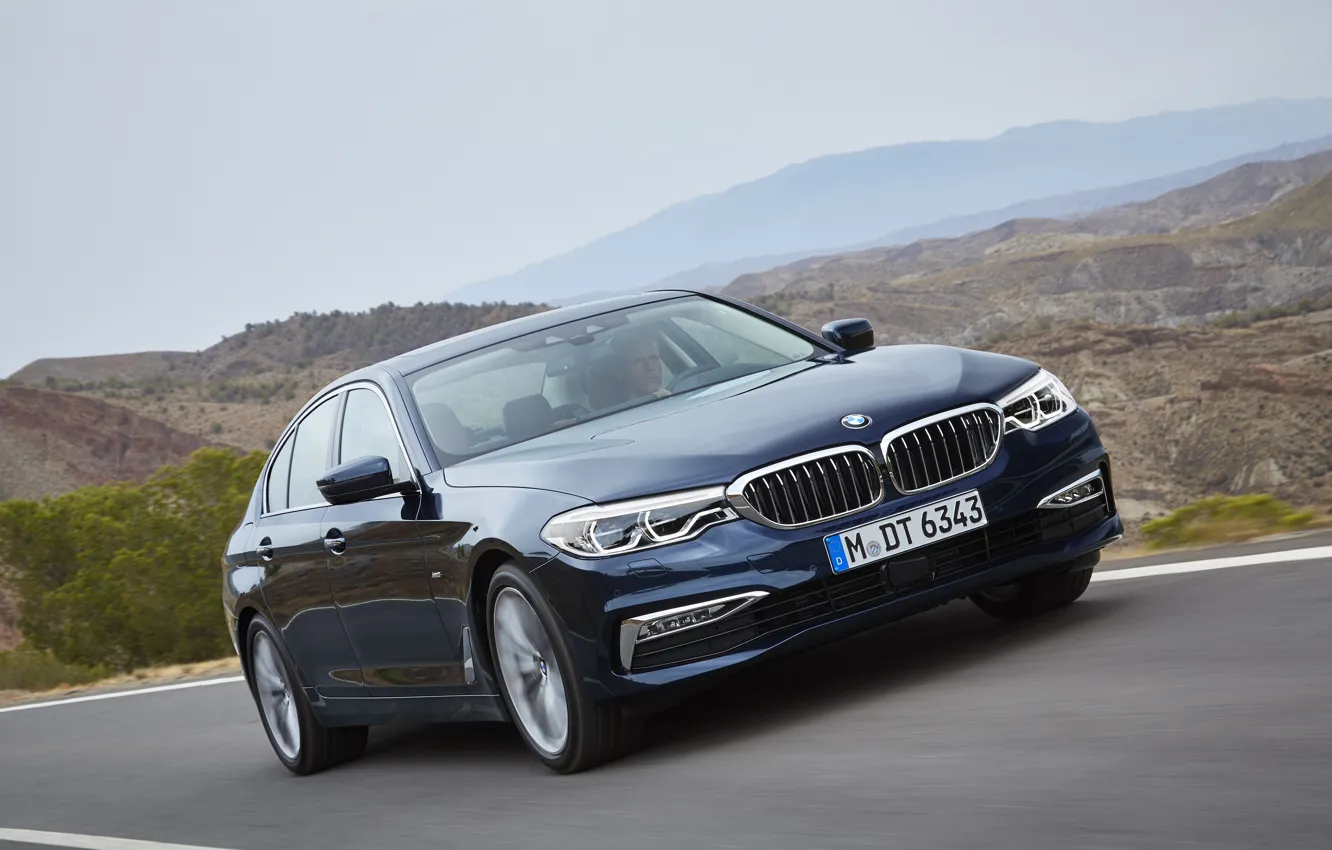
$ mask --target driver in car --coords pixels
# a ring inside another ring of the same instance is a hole
[[[662,385],[662,363],[656,340],[643,329],[625,326],[611,339],[611,350],[615,355],[624,401],[651,396],[663,396],[671,394]]]

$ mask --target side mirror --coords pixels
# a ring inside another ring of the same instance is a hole
[[[821,334],[828,341],[850,352],[865,350],[874,348],[874,338],[872,324],[868,319],[863,318],[839,319],[823,326]]]
[[[392,493],[414,492],[416,488],[411,482],[395,482],[390,462],[382,456],[368,456],[350,460],[326,472],[316,483],[325,500],[334,505],[353,503]]]

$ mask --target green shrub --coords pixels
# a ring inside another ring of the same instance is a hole
[[[63,664],[124,670],[169,663],[183,663],[220,657],[231,650],[219,607],[220,556],[242,513],[267,454],[261,451],[243,455],[226,449],[206,448],[196,451],[181,467],[165,467],[143,485],[116,484],[85,488],[39,501],[16,500],[0,503],[0,562],[10,567],[19,602],[19,628],[32,649],[49,651]]]
[[[1295,511],[1289,504],[1269,494],[1247,494],[1236,496],[1220,496],[1208,497],[1176,510],[1169,515],[1146,523],[1141,529],[1149,549],[1243,540],[1267,534],[1292,530],[1308,525],[1314,518],[1310,511]]]
[[[50,652],[23,646],[10,651],[0,652],[0,690],[21,690],[40,691],[87,683],[106,677],[109,673],[105,669],[64,663],[60,661]]]

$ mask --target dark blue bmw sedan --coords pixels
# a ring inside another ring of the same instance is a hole
[[[363,753],[369,726],[402,721],[513,721],[534,754],[556,772],[583,770],[623,753],[645,713],[740,666],[845,636],[964,597],[1000,619],[1032,617],[1073,602],[1085,592],[1101,548],[1121,537],[1108,456],[1088,415],[1058,378],[1024,359],[940,345],[875,345],[868,321],[831,322],[820,337],[753,306],[711,294],[664,291],[553,310],[450,339],[347,375],[312,397],[281,435],[225,554],[223,598],[227,621],[271,745],[284,765],[297,774],[313,773]]]

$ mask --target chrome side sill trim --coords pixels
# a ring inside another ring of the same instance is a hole
[[[465,683],[469,685],[474,684],[476,678],[473,653],[473,648],[470,627],[464,627],[462,634],[462,644],[463,666],[465,678]]]

